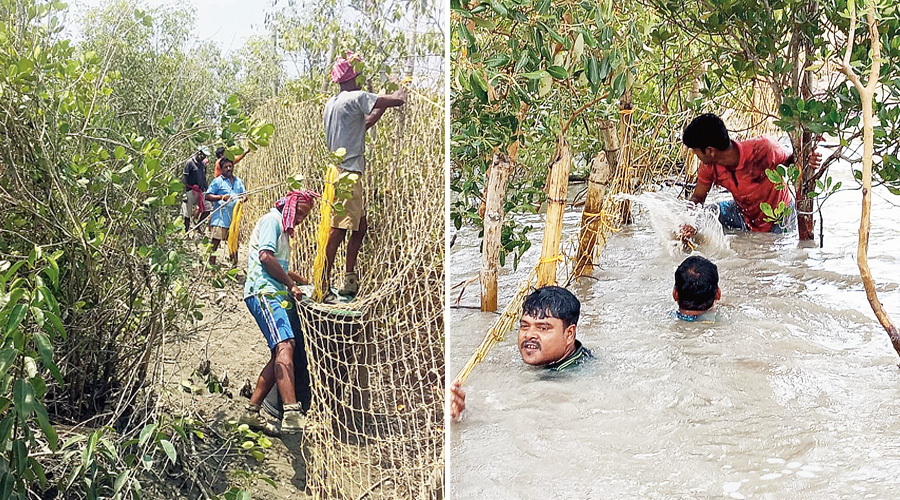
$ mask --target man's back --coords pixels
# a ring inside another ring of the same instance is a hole
[[[366,117],[374,108],[378,95],[357,90],[355,91],[342,91],[328,100],[324,110],[324,122],[327,146],[331,152],[343,147],[346,151],[341,169],[363,173],[365,169],[364,154],[366,126]]]
[[[201,191],[205,191],[208,187],[206,179],[206,175],[205,166],[202,161],[198,161],[194,156],[185,162],[182,180],[185,185],[185,189],[189,189],[188,186],[195,185],[199,186]]]

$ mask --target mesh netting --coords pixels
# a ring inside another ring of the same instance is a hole
[[[308,355],[313,397],[307,430],[307,486],[314,498],[344,499],[373,498],[440,498],[443,473],[443,387],[444,365],[443,335],[444,189],[444,110],[422,96],[413,95],[401,110],[388,110],[378,125],[367,133],[365,181],[369,227],[359,258],[360,289],[355,302],[328,306],[307,301],[298,306]],[[286,178],[302,174],[304,187],[322,192],[327,168],[332,164],[325,147],[321,104],[290,104],[271,102],[257,111],[254,117],[275,124],[275,132],[268,148],[250,155],[235,169],[252,194],[246,207],[241,231],[246,239],[256,222],[287,189]],[[292,242],[292,269],[311,277],[316,251],[316,234],[321,217],[316,209],[298,228]],[[335,260],[331,284],[336,287],[343,281],[346,242]]]

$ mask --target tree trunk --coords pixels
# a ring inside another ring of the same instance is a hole
[[[808,167],[809,158],[815,146],[815,142],[812,133],[804,129],[800,137],[801,145],[794,145],[794,160],[800,170],[799,183],[795,191],[797,196],[795,203],[797,215],[799,237],[801,241],[815,240],[814,208],[814,200],[807,195],[815,188],[814,175],[817,173]],[[813,98],[812,71],[803,71],[800,87],[801,96],[805,101]],[[807,40],[804,44],[805,59],[807,63],[813,56]]]
[[[509,157],[502,153],[497,153],[494,158],[488,183],[486,200],[486,209],[483,221],[484,225],[482,264],[480,276],[481,290],[481,311],[492,312],[497,311],[497,285],[499,261],[499,253],[504,214],[503,205],[510,169]]]
[[[808,168],[808,161],[812,148],[812,134],[808,131],[804,131],[794,139],[794,164],[799,169],[801,174],[797,181],[795,206],[797,213],[798,230],[800,241],[815,239],[814,209],[814,200],[808,197],[811,188],[815,186],[815,182],[812,178],[815,172]]]
[[[867,253],[870,228],[871,196],[874,143],[874,133],[873,100],[880,73],[881,58],[880,56],[881,42],[877,24],[875,2],[870,2],[867,6],[867,19],[871,44],[870,53],[872,63],[867,85],[863,86],[858,76],[850,64],[852,44],[848,44],[842,65],[842,69],[857,89],[860,95],[863,115],[863,133],[862,188],[863,198],[858,244],[857,262],[867,298],[879,322],[887,333],[895,352],[900,356],[900,334],[878,299],[875,284],[867,260]],[[848,31],[851,41],[855,32],[856,14],[851,8],[850,27]]]
[[[618,132],[616,128],[615,123],[609,120],[601,120],[599,127],[600,134],[604,145],[604,150],[606,154],[606,159],[612,172],[616,172],[620,150]]]
[[[608,182],[611,175],[610,166],[606,159],[606,155],[602,150],[593,161],[588,184],[588,189],[582,216],[581,231],[579,237],[579,246],[575,266],[574,275],[579,276],[590,275],[593,269],[593,261],[594,251],[602,226],[602,210]]]
[[[547,214],[540,261],[538,265],[537,278],[537,287],[556,285],[556,275],[557,265],[561,258],[559,251],[563,217],[566,201],[568,177],[571,168],[572,160],[568,145],[561,135],[558,142],[554,163],[548,176]]]
[[[862,166],[863,201],[858,244],[858,254],[857,261],[867,298],[878,320],[888,334],[892,345],[896,352],[900,355],[900,333],[889,317],[878,298],[874,280],[867,262],[867,254],[870,226],[873,151],[874,147],[873,118],[873,90],[861,94],[861,98],[863,110],[863,138],[864,144]],[[869,16],[874,15],[870,10]]]

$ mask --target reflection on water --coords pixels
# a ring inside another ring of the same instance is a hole
[[[886,334],[874,318],[859,279],[855,260],[860,192],[841,192],[826,207],[825,249],[800,247],[796,239],[767,234],[727,234],[727,250],[711,256],[719,267],[722,295],[716,324],[683,323],[671,318],[673,274],[684,255],[672,255],[661,245],[646,213],[637,214],[636,223],[611,237],[593,277],[571,286],[583,304],[578,336],[598,359],[575,372],[552,375],[522,365],[511,334],[476,369],[466,385],[468,409],[462,422],[451,426],[449,498],[519,499],[542,498],[644,499],[769,498],[896,498],[900,490],[900,369]],[[900,266],[894,256],[900,242],[900,231],[894,225],[900,210],[884,200],[899,203],[900,198],[876,194],[869,260],[884,306],[900,322]],[[450,374],[457,373],[497,316],[462,307],[450,311]],[[451,283],[473,277],[479,262],[477,234],[462,231],[451,253]],[[507,303],[519,280],[539,258],[539,243],[526,253],[518,272],[505,271],[500,281],[500,304]],[[566,235],[575,233],[580,215],[574,212],[566,215]],[[471,287],[461,304],[478,306],[477,288]]]

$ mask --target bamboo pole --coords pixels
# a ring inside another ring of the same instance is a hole
[[[602,211],[608,182],[611,175],[610,166],[606,159],[606,155],[602,150],[593,160],[588,183],[588,189],[582,216],[581,229],[579,237],[579,245],[575,263],[574,272],[575,276],[585,276],[591,274],[593,267],[593,260],[594,250],[602,229]]]
[[[506,333],[514,329],[521,316],[521,308],[525,298],[529,292],[535,276],[535,270],[532,270],[528,277],[520,283],[516,294],[506,307],[497,321],[489,330],[478,349],[472,355],[466,364],[455,377],[453,381],[464,384],[476,365],[484,360],[492,348],[501,341]]]
[[[562,227],[562,222],[566,201],[568,178],[571,167],[572,160],[568,145],[561,135],[558,139],[555,161],[548,176],[546,221],[540,260],[537,273],[538,278],[537,287],[556,285],[556,277],[557,265],[561,257],[559,251]]]
[[[497,308],[497,286],[500,242],[504,217],[503,206],[510,170],[510,162],[508,156],[502,153],[497,153],[494,157],[488,182],[484,220],[484,230],[481,273],[480,277],[481,287],[481,310],[487,312],[495,312]]]

